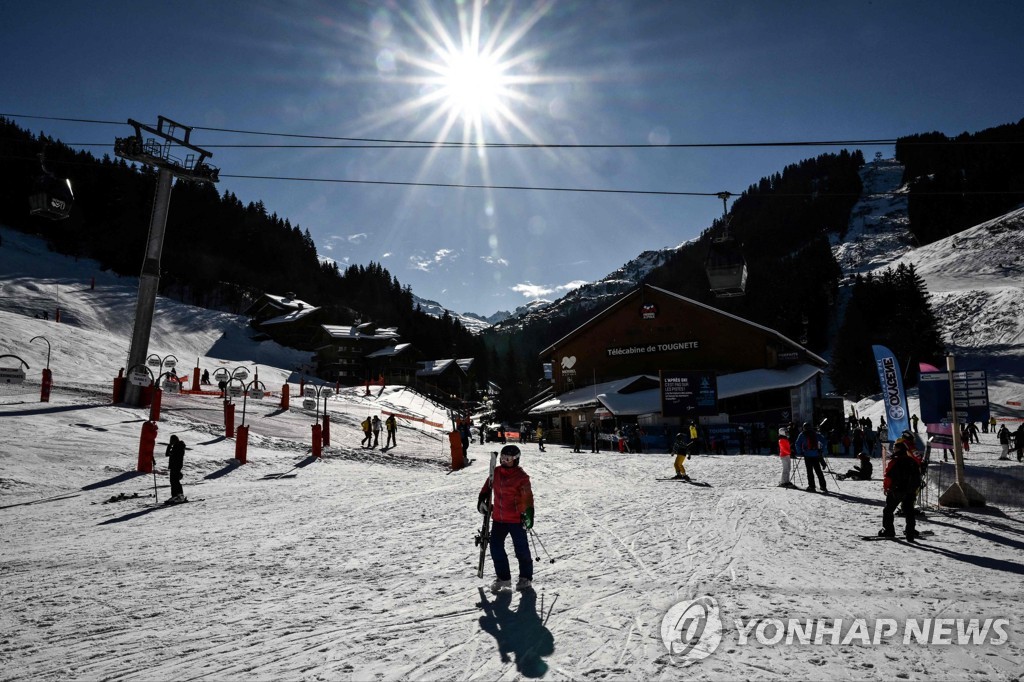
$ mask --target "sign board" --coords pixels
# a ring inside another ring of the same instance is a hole
[[[683,417],[712,416],[718,414],[717,395],[717,378],[713,372],[664,371],[660,371],[662,413],[663,417]]]
[[[254,388],[249,391],[249,398],[256,400],[261,400],[264,396],[264,392],[262,389]]]
[[[243,368],[238,368],[233,371],[231,375],[232,377],[243,381],[248,378],[249,374],[247,369]]]
[[[322,388],[320,394],[320,396],[324,398],[328,398],[333,394],[333,390],[329,388]]]
[[[316,395],[315,389],[311,386],[305,386],[303,395],[306,397],[315,397]]]
[[[163,366],[169,369],[171,369],[175,367],[177,363],[176,359],[172,357],[168,357],[163,361]]]
[[[949,372],[922,372],[920,376],[919,391],[921,418],[926,424],[934,424],[951,421],[954,403],[959,421],[973,422],[988,421],[990,415],[987,388],[987,376],[985,370],[953,371],[951,397]]]
[[[172,394],[179,394],[181,385],[179,381],[167,379],[162,383],[162,390],[167,393]]]
[[[161,358],[154,356],[152,356],[147,359],[147,365],[151,367],[158,368],[161,366]]]
[[[24,370],[20,367],[0,367],[0,383],[9,384],[15,384],[22,383],[26,376]]]
[[[230,379],[230,375],[228,371],[223,368],[219,368],[213,373],[213,377],[219,381],[226,381]]]
[[[243,393],[243,386],[239,385],[232,384],[227,387],[227,392],[230,396],[235,397],[240,397]]]
[[[150,386],[152,382],[150,374],[144,367],[137,367],[130,371],[127,378],[129,383],[136,386],[145,387]]]
[[[304,398],[302,405],[304,409],[313,410],[317,408],[317,401],[311,398],[306,397],[308,398]]]

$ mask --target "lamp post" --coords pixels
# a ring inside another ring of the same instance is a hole
[[[323,444],[330,445],[329,417],[326,412],[326,399],[334,393],[331,387],[324,385],[306,385],[304,391],[303,408],[308,409],[315,409],[316,422],[312,426],[312,438],[313,456],[320,457]],[[319,406],[321,397],[324,397],[324,409],[323,426],[319,422]]]

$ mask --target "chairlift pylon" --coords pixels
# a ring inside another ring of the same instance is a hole
[[[44,152],[39,152],[39,157],[41,169],[41,175],[36,179],[32,192],[29,197],[30,214],[52,220],[59,220],[66,219],[69,215],[74,199],[70,180],[57,177],[46,168]]]
[[[705,261],[705,268],[711,293],[720,298],[744,296],[747,277],[746,263],[738,246],[728,232],[729,220],[727,209],[727,202],[731,194],[727,192],[720,192],[717,196],[723,200],[723,235],[711,242]]]

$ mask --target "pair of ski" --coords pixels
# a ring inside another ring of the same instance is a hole
[[[862,536],[861,540],[870,541],[878,541],[887,540],[892,541],[913,542],[920,539],[930,538],[935,535],[934,531],[928,530],[923,531],[919,531],[915,540],[910,540],[901,535],[893,536],[872,535],[866,536]]]
[[[695,481],[681,478],[671,477],[665,478],[656,478],[655,481],[672,481],[682,483],[688,483],[688,484],[700,487],[712,487],[709,483],[702,481]]]

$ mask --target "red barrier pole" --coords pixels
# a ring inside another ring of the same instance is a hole
[[[322,441],[324,446],[330,446],[330,422],[329,417],[326,413],[323,417],[322,428]]]
[[[234,438],[235,429],[234,424],[235,404],[225,401],[224,406],[224,420],[226,436],[228,438]]]
[[[321,457],[322,447],[322,443],[321,436],[322,428],[320,424],[314,424],[312,427],[312,455],[317,458]]]
[[[157,422],[160,420],[160,415],[162,400],[162,390],[158,387],[154,386],[152,401],[150,407],[150,421]]]
[[[285,383],[282,388],[280,408],[285,410],[289,409],[289,395],[290,389],[289,384]]]
[[[123,402],[125,389],[125,380],[123,376],[120,375],[114,378],[113,383],[113,389],[112,402],[116,404],[117,403]]]
[[[40,402],[49,402],[52,384],[52,371],[48,368],[44,368],[42,371],[41,389]]]
[[[238,427],[236,434],[235,455],[235,459],[241,464],[247,463],[247,451],[249,427],[244,425]]]
[[[200,384],[201,375],[199,366],[197,365],[194,369],[193,373],[191,389],[193,391],[197,391],[201,390],[201,382]]]
[[[137,472],[148,473],[153,472],[154,454],[154,450],[158,429],[157,425],[153,422],[147,421],[142,426],[138,455]]]

